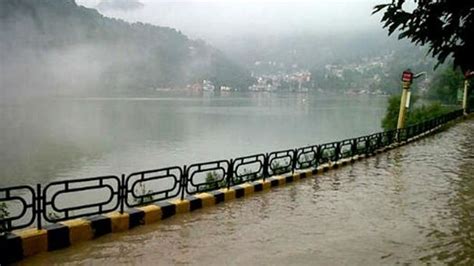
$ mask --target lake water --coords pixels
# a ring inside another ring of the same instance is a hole
[[[22,184],[48,183],[53,180],[89,177],[101,175],[116,175],[138,171],[235,157],[339,140],[380,131],[380,123],[385,111],[387,97],[373,96],[334,96],[307,94],[287,94],[250,93],[246,94],[200,95],[190,97],[165,95],[147,98],[47,98],[16,101],[0,100],[0,187]]]

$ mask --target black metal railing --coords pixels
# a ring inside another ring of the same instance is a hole
[[[217,161],[193,164],[186,168],[185,169],[185,174],[184,178],[185,182],[185,189],[182,190],[182,199],[184,196],[184,192],[187,192],[187,194],[192,194],[209,191],[224,187],[228,187],[230,185],[232,178],[231,176],[233,171],[232,166],[232,160],[221,160]]]
[[[16,213],[10,213],[7,215],[6,204],[2,207],[6,209],[1,212],[5,217],[1,217],[0,221],[0,225],[4,231],[9,231],[29,227],[35,223],[35,219],[38,215],[37,208],[38,210],[38,203],[35,191],[35,189],[29,186],[16,186],[14,187],[0,188],[0,203],[4,203],[9,202],[18,206]]]
[[[247,156],[234,159],[232,166],[233,171],[232,178],[232,184],[239,184],[265,178],[268,176],[266,170],[268,170],[268,166],[267,155],[263,154],[257,154],[255,155]]]
[[[45,221],[52,223],[86,216],[91,216],[113,211],[119,208],[121,201],[121,179],[117,176],[103,176],[96,177],[53,182],[45,186],[37,195],[40,200],[41,212]],[[86,202],[80,202],[85,196],[89,200]],[[41,223],[41,216],[38,216],[39,223]]]
[[[310,146],[304,147],[297,149],[296,154],[296,167],[294,167],[298,170],[303,169],[310,168],[314,167],[315,169],[319,164],[319,145],[314,145]]]
[[[127,207],[131,208],[164,200],[178,197],[180,195],[181,187],[181,181],[183,174],[183,170],[179,167],[169,167],[160,169],[137,172],[130,174],[125,180],[123,188],[124,195],[126,195],[124,202]]]
[[[86,217],[114,211],[122,212],[127,208],[131,208],[173,198],[183,198],[187,195],[228,187],[246,182],[262,179],[275,175],[290,173],[302,169],[315,168],[322,164],[350,158],[356,155],[371,154],[377,150],[398,142],[402,142],[427,132],[463,115],[463,110],[457,110],[438,117],[398,130],[387,131],[340,141],[291,149],[240,157],[235,159],[198,163],[183,167],[177,166],[137,172],[126,175],[114,175],[52,182],[44,186],[40,184],[35,187],[25,185],[0,188],[0,229],[4,232],[33,226],[36,221],[36,227],[42,228],[43,222],[52,223],[80,217]]]
[[[288,150],[283,150],[272,152],[267,155],[267,162],[268,160],[267,171],[269,176],[278,175],[287,173],[291,172],[295,170],[296,162],[296,157],[297,149],[290,149]]]

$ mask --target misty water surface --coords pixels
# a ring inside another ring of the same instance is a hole
[[[385,110],[386,98],[371,96],[330,96],[306,94],[275,94],[257,93],[253,94],[205,95],[190,97],[165,96],[149,98],[56,98],[1,102],[0,107],[0,157],[0,186],[45,183],[55,180],[127,173],[144,170],[234,157],[327,142],[380,131],[380,122]]]

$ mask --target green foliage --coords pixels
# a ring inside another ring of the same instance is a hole
[[[342,147],[341,152],[342,156],[345,157],[349,157],[353,155],[352,152],[352,151],[351,147]]]
[[[442,105],[438,102],[430,104],[426,105],[425,105],[415,108],[410,112],[408,113],[407,122],[406,120],[407,125],[411,125],[423,122],[423,121],[432,119],[433,118],[440,116],[450,111],[451,111],[451,109]]]
[[[393,95],[388,98],[388,104],[385,115],[382,121],[382,127],[384,130],[388,130],[395,129],[397,125],[401,98],[400,95]],[[412,103],[413,105],[413,100]]]
[[[363,90],[370,92],[392,94],[400,93],[401,87],[400,74],[408,67],[419,72],[427,72],[428,77],[433,77],[433,69],[436,64],[436,60],[432,57],[426,56],[427,50],[425,47],[417,47],[410,43],[402,42],[388,51],[383,49],[379,51],[372,57],[364,57],[366,60],[356,60],[339,65],[332,66],[340,72],[339,77],[336,72],[325,67],[313,68],[311,72],[312,78],[315,86],[329,91],[336,92],[352,90],[358,91]],[[412,91],[416,93],[426,84],[419,80],[412,87]]]
[[[361,142],[357,143],[357,150],[358,152],[362,152],[366,150],[366,144],[365,142],[359,143]]]
[[[241,175],[240,173],[238,174],[244,177],[239,177],[235,175],[235,182],[238,183],[254,180],[258,178],[258,173],[255,172],[249,169],[245,168],[243,168]]]
[[[457,103],[457,95],[458,89],[462,88],[463,84],[464,78],[461,72],[453,69],[449,67],[445,67],[445,68],[436,73],[433,79],[432,84],[429,90],[428,96],[433,99],[439,100],[445,103],[452,104]]]
[[[313,153],[304,153],[303,156],[303,161],[300,161],[299,163],[306,168],[307,167],[311,166],[314,163],[312,162],[315,158]]]
[[[221,178],[223,177],[215,171],[207,172],[205,181],[206,183],[203,187],[204,190],[211,190],[221,188],[226,186],[227,184],[226,180]]]
[[[210,190],[222,188],[227,186],[227,180],[221,178],[223,177],[215,171],[211,171],[213,172],[208,172],[206,175],[205,183],[206,183],[203,187],[204,190]],[[240,175],[244,175],[244,177],[240,177],[240,178],[235,175],[234,180],[235,178],[235,183],[240,183],[255,179],[258,177],[258,173],[255,173],[249,169],[246,168],[245,167]]]
[[[329,159],[335,155],[335,149],[325,149],[324,151],[323,149],[322,155],[321,157],[327,161],[332,161]]]
[[[275,175],[283,174],[287,172],[288,172],[289,164],[290,163],[286,160],[283,161],[283,163],[278,162],[280,161],[274,160],[271,165],[271,169],[272,168],[274,172],[272,173]]]
[[[406,120],[406,126],[409,126],[415,124],[434,118],[450,111],[452,109],[441,105],[438,101],[427,105],[424,104],[418,107],[412,107],[407,113]],[[396,129],[397,125],[400,105],[400,95],[392,95],[388,100],[389,103],[387,109],[385,116],[382,121],[382,128],[385,130],[389,130]],[[412,97],[411,104],[413,106],[415,106],[415,102],[417,101],[417,97]]]
[[[134,198],[133,199],[133,200],[135,204],[139,204],[139,206],[141,206],[151,202],[154,199],[152,195],[148,195],[154,192],[152,191],[154,190],[147,190],[146,185],[141,182],[140,182],[134,192],[138,197]]]
[[[470,69],[474,69],[474,53],[471,51],[474,46],[474,19],[472,19],[472,11],[474,7],[474,1],[446,1],[442,0],[426,1],[415,1],[415,9],[408,11],[404,6],[406,0],[395,0],[388,4],[382,4],[374,7],[374,14],[383,10],[383,16],[381,22],[383,22],[383,27],[388,29],[390,35],[399,29],[399,39],[407,38],[416,44],[425,45],[429,45],[431,53],[437,58],[439,63],[443,63],[451,55],[454,59],[453,64],[460,67],[464,71]]]
[[[6,232],[6,222],[2,220],[7,218],[10,214],[8,210],[8,207],[6,203],[5,202],[1,202],[3,203],[0,203],[0,236],[4,235]]]

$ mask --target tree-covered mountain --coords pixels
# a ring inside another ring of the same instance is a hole
[[[214,81],[218,85],[224,85],[236,88],[245,88],[253,82],[249,73],[226,57],[222,53],[203,42],[191,40],[177,30],[140,23],[131,24],[120,20],[105,17],[95,10],[77,5],[74,0],[1,0],[0,5],[0,57],[2,94],[7,96],[11,94],[52,93],[64,94],[77,93],[102,93],[136,91],[144,91],[156,88],[178,88],[207,79]]]
[[[221,47],[234,61],[241,60],[243,64],[249,65],[249,69],[257,76],[272,75],[279,73],[283,76],[287,74],[296,73],[310,72],[311,80],[303,85],[306,89],[334,93],[377,93],[392,94],[400,92],[400,76],[403,71],[408,68],[415,72],[428,72],[426,78],[417,80],[413,87],[413,91],[424,91],[429,89],[429,83],[435,74],[434,67],[437,61],[427,54],[428,50],[426,47],[418,47],[407,41],[401,41],[394,37],[388,37],[384,31],[369,28],[365,31],[347,32],[343,34],[327,33],[314,34],[306,33],[296,33],[291,36],[259,36],[236,41],[233,47]]]
[[[304,86],[309,89],[319,89],[330,92],[338,93],[352,91],[395,93],[400,90],[400,75],[403,70],[410,68],[416,72],[427,71],[430,78],[436,62],[431,56],[427,56],[427,48],[417,47],[407,41],[401,41],[394,37],[388,37],[385,31],[373,28],[367,28],[366,30],[354,32],[347,31],[343,33],[331,32],[324,33],[296,32],[291,35],[273,36],[269,35],[251,36],[235,39],[226,43],[216,43],[230,58],[247,66],[256,76],[280,73],[284,74],[307,71],[311,72],[311,81]],[[229,45],[231,41],[234,45]]]
[[[435,73],[434,68],[436,62],[431,56],[427,56],[427,49],[422,47],[416,47],[413,45],[404,42],[389,50],[384,50],[377,54],[364,56],[350,61],[338,62],[318,67],[313,68],[311,72],[314,79],[315,87],[338,92],[353,92],[364,91],[372,93],[379,93],[396,94],[400,92],[401,88],[401,73],[408,68],[416,73],[423,72],[427,72],[425,76],[414,83],[413,91],[418,92],[424,92],[430,88],[430,83]]]

